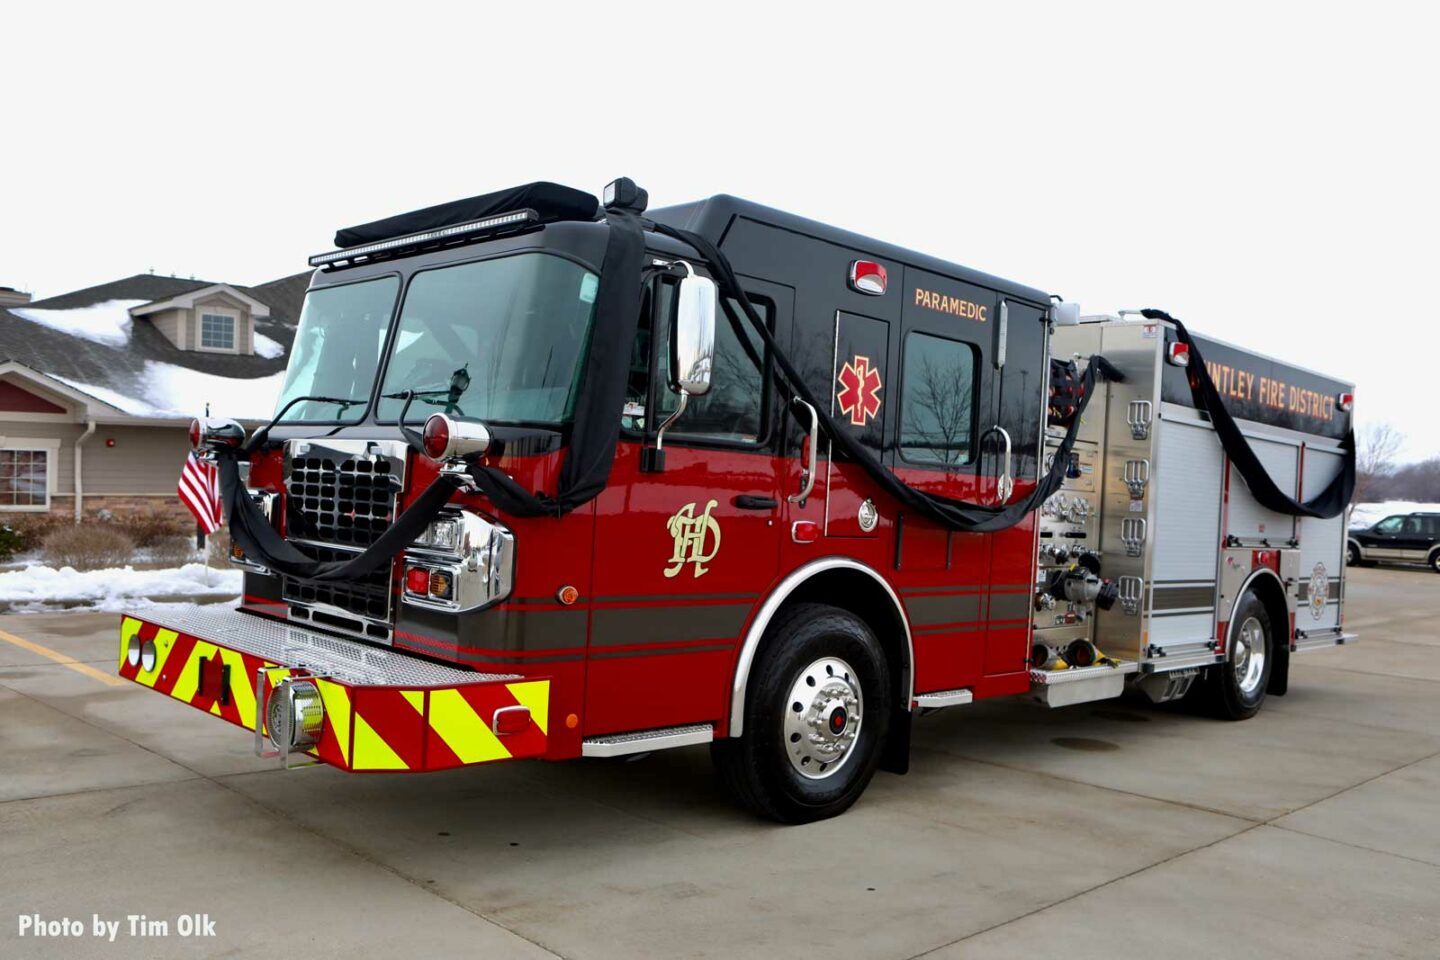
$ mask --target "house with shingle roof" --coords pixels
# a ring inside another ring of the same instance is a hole
[[[286,360],[310,274],[302,273],[254,287],[143,274],[37,301],[10,288],[0,287],[0,514],[49,512],[81,518],[99,512],[180,511],[175,485],[188,450],[187,428],[192,419],[207,412],[251,422],[268,421],[282,385]]]

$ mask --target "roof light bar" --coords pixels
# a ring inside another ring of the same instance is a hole
[[[424,232],[416,233],[377,242],[312,256],[308,261],[311,266],[319,267],[343,261],[349,261],[405,247],[471,235],[499,227],[538,221],[538,215],[534,210],[525,209],[513,212]]]

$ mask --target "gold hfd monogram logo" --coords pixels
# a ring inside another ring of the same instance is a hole
[[[717,505],[717,501],[712,499],[707,504],[703,512],[696,517],[697,504],[693,502],[685,505],[668,520],[668,530],[674,541],[674,550],[670,560],[671,566],[664,571],[665,577],[672,578],[678,575],[686,563],[694,563],[693,575],[696,579],[709,571],[704,565],[712,560],[718,552],[721,541],[721,532],[718,522],[711,516],[711,512]]]

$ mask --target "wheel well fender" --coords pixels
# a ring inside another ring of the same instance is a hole
[[[1248,593],[1253,593],[1264,607],[1272,625],[1272,664],[1268,692],[1283,696],[1288,686],[1288,672],[1291,637],[1290,614],[1284,584],[1276,573],[1268,568],[1259,568],[1248,578],[1237,596],[1237,603]],[[1226,655],[1230,655],[1230,646],[1227,640]]]
[[[770,624],[781,611],[792,603],[819,602],[847,610],[866,622],[876,636],[891,666],[892,691],[899,707],[909,710],[913,689],[913,644],[909,624],[898,596],[880,574],[868,566],[850,558],[830,557],[811,561],[785,577],[765,599],[744,635],[733,678],[729,712],[728,735],[735,738],[743,733],[746,694],[751,671]]]

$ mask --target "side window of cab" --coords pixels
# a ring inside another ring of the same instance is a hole
[[[751,358],[752,354],[767,364],[766,348],[735,301],[726,301],[716,316],[715,355],[712,381],[708,393],[690,399],[683,414],[667,431],[667,441],[689,439],[752,446],[762,441],[766,418],[767,379]],[[622,425],[627,431],[642,432],[661,423],[677,407],[678,397],[669,390],[670,320],[675,284],[663,281],[647,291],[632,358]],[[766,298],[746,292],[763,321],[773,329],[774,305]],[[651,388],[650,357],[657,357],[657,371],[653,381],[654,416],[647,416],[647,391]],[[737,334],[733,318],[738,321],[742,334]]]

